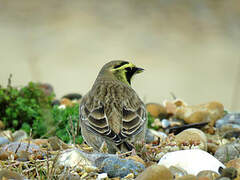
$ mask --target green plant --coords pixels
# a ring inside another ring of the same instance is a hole
[[[32,130],[32,137],[35,138],[44,137],[57,136],[65,142],[73,141],[76,143],[81,143],[83,140],[81,135],[77,135],[79,131],[75,129],[78,119],[78,109],[79,105],[77,104],[72,107],[66,107],[65,109],[61,109],[57,106],[52,107],[52,103],[54,95],[47,95],[42,89],[39,83],[29,82],[27,86],[25,86],[20,89],[16,88],[11,85],[11,75],[8,80],[8,84],[6,88],[0,86],[0,117],[7,129],[13,130],[23,129],[29,134]]]
[[[81,143],[83,142],[83,138],[82,137],[79,133],[79,130],[77,129],[77,125],[79,118],[79,104],[75,104],[75,105],[71,107],[67,107],[64,109],[59,108],[58,106],[54,106],[52,110],[53,123],[55,124],[55,129],[54,127],[51,131],[50,129],[49,135],[45,135],[48,137],[53,134],[57,135],[57,136],[65,142],[69,142],[70,141],[74,143]]]
[[[46,96],[40,87],[38,83],[29,82],[27,86],[25,86],[20,89],[16,88],[11,85],[11,75],[8,80],[8,84],[6,88],[0,86],[0,117],[3,122],[8,129],[16,130],[21,128],[29,132],[35,121],[44,121],[44,117],[45,111],[51,108],[51,103],[54,96]]]
[[[159,127],[152,126],[152,124],[154,121],[155,120],[154,117],[153,118],[149,112],[148,113],[147,115],[148,119],[148,123],[147,121],[148,125],[147,123],[148,128],[157,130],[158,128]]]

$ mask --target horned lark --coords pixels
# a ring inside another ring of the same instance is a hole
[[[95,150],[99,150],[103,143],[107,144],[109,154],[117,151],[121,151],[123,152],[131,150],[133,147],[135,141],[144,141],[147,121],[146,111],[143,103],[131,86],[131,81],[133,76],[143,71],[143,69],[137,67],[133,64],[126,61],[119,60],[115,61],[112,61],[104,65],[100,71],[90,91],[82,98],[80,106],[80,123],[82,136],[88,145],[92,146]]]

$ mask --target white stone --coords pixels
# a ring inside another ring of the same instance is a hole
[[[59,105],[58,108],[61,109],[65,109],[67,107],[63,104],[61,105]]]
[[[63,151],[63,152],[59,157],[57,163],[58,165],[67,167],[84,166],[90,166],[92,165],[90,161],[85,157],[83,153],[77,149],[69,149],[65,151]]]
[[[172,152],[170,152],[164,155],[160,160],[158,164],[159,165],[163,165],[169,168],[170,166],[174,166],[182,168],[190,174],[197,175],[200,171],[205,170],[209,170],[216,171],[214,172],[218,173],[219,166],[225,168],[225,166],[213,156],[205,151],[198,149],[193,149],[189,150],[183,150]]]
[[[166,139],[167,137],[167,136],[164,132],[158,131],[151,129],[149,129],[150,133],[157,137],[158,137],[162,139]]]
[[[102,174],[98,174],[97,180],[101,180],[109,178],[108,177],[107,173],[100,173]]]

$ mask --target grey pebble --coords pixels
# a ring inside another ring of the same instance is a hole
[[[103,172],[107,173],[109,177],[119,177],[123,178],[124,177],[130,173],[132,173],[136,176],[140,173],[145,169],[145,166],[142,164],[133,160],[129,159],[123,159],[116,157],[109,157],[104,160],[101,165],[102,167]]]
[[[4,137],[0,137],[0,145],[6,144],[10,142],[9,141],[8,139]]]
[[[225,163],[229,161],[230,160],[235,159],[240,157],[240,141],[238,140],[234,141],[234,142],[223,145],[218,148],[214,155],[217,159],[223,163]]]

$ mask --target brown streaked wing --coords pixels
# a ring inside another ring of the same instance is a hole
[[[92,110],[89,110],[86,105],[82,105],[81,109],[80,107],[81,116],[85,116],[86,117],[82,117],[82,122],[85,123],[86,127],[91,131],[95,133],[109,138],[115,142],[116,144],[120,144],[121,142],[121,140],[119,136],[112,130],[111,130],[109,126],[107,117],[104,110],[104,106],[102,105]]]
[[[123,128],[121,132],[121,135],[126,138],[133,135],[138,134],[143,128],[143,126],[146,120],[146,115],[144,107],[140,106],[136,111],[134,111],[127,109],[124,106],[123,111]]]

